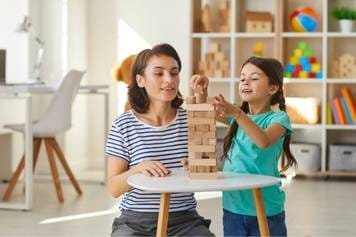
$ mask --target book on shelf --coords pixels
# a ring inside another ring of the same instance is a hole
[[[346,123],[349,124],[353,124],[353,120],[351,116],[350,110],[347,105],[346,102],[345,98],[342,96],[341,98],[340,96],[342,107],[344,111],[346,119]]]
[[[350,115],[352,119],[350,120],[352,121],[351,124],[352,124],[356,123],[356,105],[355,100],[354,100],[350,90],[348,87],[343,87],[341,90],[342,96],[344,97],[346,105],[349,111]]]
[[[333,107],[337,116],[336,115],[338,123],[339,124],[343,124],[341,125],[347,124],[346,116],[343,109],[341,99],[340,97],[334,97],[332,103],[333,103]]]
[[[333,111],[331,107],[331,105],[329,101],[327,101],[327,124],[333,124],[335,120],[334,121],[333,115]]]

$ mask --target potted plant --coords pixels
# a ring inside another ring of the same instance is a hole
[[[339,7],[337,7],[332,10],[332,15],[339,21],[340,27],[340,31],[343,33],[347,33],[352,32],[353,27],[353,23],[356,18],[356,10],[343,6]]]

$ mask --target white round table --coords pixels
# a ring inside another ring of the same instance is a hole
[[[157,192],[161,193],[161,198],[159,214],[157,228],[157,232],[156,236],[167,236],[167,230],[170,194],[172,192],[192,192],[215,191],[239,190],[252,189],[254,200],[256,206],[256,210],[261,236],[269,236],[269,232],[268,225],[265,213],[263,201],[260,188],[274,185],[280,183],[280,179],[270,176],[247,174],[240,174],[225,172],[218,172],[217,178],[207,179],[191,179],[188,172],[181,170],[174,170],[172,173],[164,177],[160,177],[146,176],[141,173],[130,176],[127,181],[129,185],[139,189],[151,192]]]

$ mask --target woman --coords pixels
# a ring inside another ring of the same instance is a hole
[[[158,214],[160,202],[160,193],[148,193],[132,187],[127,184],[127,179],[130,175],[141,172],[146,175],[159,177],[168,175],[172,169],[182,168],[181,160],[188,157],[187,140],[187,112],[179,106],[184,102],[178,89],[180,80],[181,62],[176,50],[168,44],[161,44],[152,48],[141,51],[138,55],[132,67],[132,79],[128,93],[131,110],[122,114],[113,122],[108,139],[106,151],[108,162],[108,188],[113,197],[118,197],[123,194],[123,198],[120,204],[121,216],[114,220],[112,232],[112,236],[153,236],[156,232]],[[168,236],[213,236],[208,227],[210,223],[196,212],[196,201],[192,193],[171,193],[170,212],[168,224]],[[199,76],[192,76],[192,88],[199,93],[207,89],[207,78]]]

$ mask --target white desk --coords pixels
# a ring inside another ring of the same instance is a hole
[[[190,192],[239,190],[252,189],[254,200],[256,206],[257,216],[261,236],[269,236],[269,231],[262,198],[260,188],[273,185],[280,183],[279,179],[274,177],[268,176],[244,174],[239,174],[223,172],[218,172],[218,178],[214,179],[190,179],[186,171],[178,170],[172,172],[169,176],[163,177],[151,177],[140,174],[131,175],[128,179],[128,184],[139,189],[151,192],[160,192],[161,194],[160,208],[159,213],[156,236],[167,236],[167,228],[169,211],[170,195],[171,192]]]
[[[31,210],[33,203],[33,185],[32,162],[33,161],[32,152],[32,95],[37,94],[51,94],[56,91],[56,87],[51,85],[39,84],[41,85],[14,85],[8,86],[0,85],[0,99],[12,98],[16,98],[20,99],[25,100],[26,105],[25,126],[25,172],[25,199],[24,203],[12,203],[0,202],[0,208],[9,209]],[[109,94],[107,85],[89,85],[85,86],[80,86],[77,94],[97,94],[104,96],[105,110],[104,117],[105,134],[106,136],[108,132],[108,128]],[[102,180],[105,180],[105,174]]]

